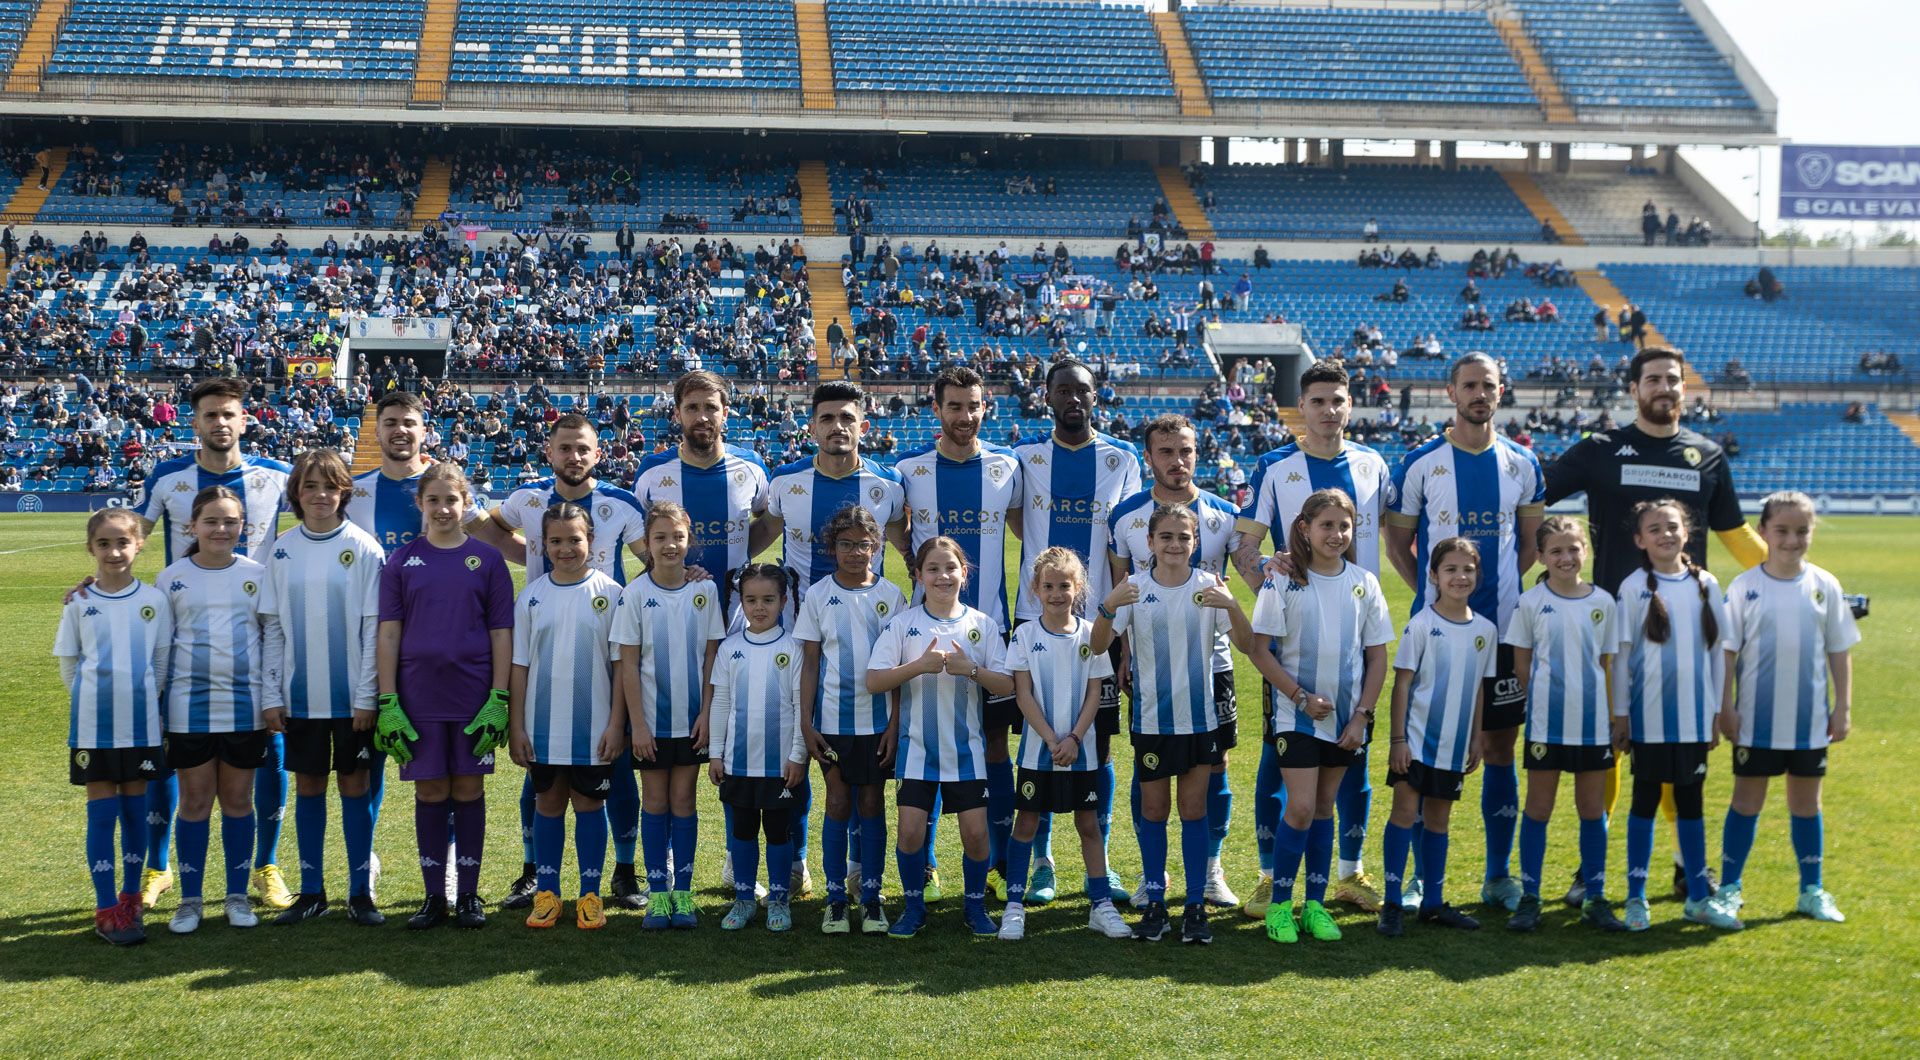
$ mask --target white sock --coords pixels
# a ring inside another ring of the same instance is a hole
[[[1209,875],[1220,873],[1222,870],[1220,857],[1208,858],[1208,871]]]
[[[1363,861],[1359,859],[1351,860],[1343,859],[1338,859],[1338,877],[1343,879],[1347,877],[1363,871]]]

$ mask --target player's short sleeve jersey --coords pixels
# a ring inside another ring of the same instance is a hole
[[[1520,595],[1518,518],[1544,515],[1544,480],[1535,453],[1496,432],[1493,444],[1474,453],[1453,444],[1449,435],[1440,435],[1406,453],[1388,488],[1386,521],[1415,531],[1417,580],[1414,607],[1432,606],[1439,593],[1426,577],[1429,551],[1433,545],[1454,536],[1469,538],[1480,548],[1480,581],[1470,601],[1472,609],[1504,628]]]
[[[1194,568],[1179,587],[1161,586],[1148,571],[1129,576],[1139,587],[1139,600],[1118,609],[1111,624],[1116,634],[1129,631],[1133,687],[1132,732],[1147,735],[1184,735],[1210,732],[1221,724],[1215,707],[1212,678],[1215,640],[1224,636],[1231,623],[1226,611],[1199,604],[1201,592],[1218,583],[1218,575]]]
[[[1697,432],[1682,426],[1672,437],[1658,438],[1631,425],[1591,435],[1575,443],[1546,469],[1544,500],[1548,505],[1582,492],[1587,496],[1590,531],[1594,544],[1594,583],[1616,595],[1625,577],[1642,563],[1629,515],[1638,502],[1665,497],[1677,498],[1688,508],[1693,532],[1686,547],[1697,567],[1707,564],[1707,536],[1704,530],[1723,531],[1739,528],[1744,522],[1729,462],[1721,446]]]
[[[791,635],[776,626],[762,634],[744,630],[725,638],[717,651],[712,678],[716,701],[713,731],[716,737],[709,753],[722,762],[727,775],[746,777],[779,777],[788,763],[806,760],[799,719],[799,676],[802,665],[800,648]]]
[[[78,663],[70,693],[69,747],[87,749],[154,747],[161,743],[161,672],[156,668],[167,664],[172,638],[172,608],[165,593],[137,580],[114,595],[92,586],[85,597],[77,594],[63,606],[53,650],[55,657],[72,657]]]
[[[1714,614],[1718,630],[1728,630],[1724,599],[1717,579],[1701,570],[1698,583],[1689,575],[1650,574],[1643,568],[1630,573],[1621,586],[1618,602],[1616,637],[1626,680],[1613,685],[1614,713],[1629,716],[1632,740],[1643,743],[1706,743],[1712,740],[1711,726],[1721,700],[1724,663],[1720,642],[1705,638],[1702,602]],[[1670,626],[1666,641],[1657,643],[1645,636],[1645,621],[1656,591],[1665,604]]]
[[[373,710],[372,699],[361,700],[362,678],[376,645],[365,640],[365,619],[377,617],[384,552],[370,534],[348,522],[330,533],[316,537],[299,524],[278,536],[265,560],[274,605],[270,613],[278,618],[286,644],[280,691],[290,718],[350,718],[355,709]]]
[[[1604,657],[1612,655],[1618,644],[1616,605],[1612,595],[1594,585],[1582,597],[1563,597],[1542,581],[1524,592],[1502,638],[1505,644],[1533,652],[1528,678],[1526,729],[1528,742],[1555,745],[1600,746],[1611,741]]]
[[[795,575],[802,600],[810,586],[838,570],[838,559],[822,540],[822,533],[829,520],[844,508],[858,506],[870,511],[881,530],[905,517],[905,494],[894,471],[864,457],[854,471],[838,478],[818,469],[813,457],[781,466],[772,474],[767,501],[768,514],[783,520],[783,563]],[[871,568],[877,576],[884,573],[884,547],[874,551]]]
[[[938,781],[984,780],[986,776],[983,712],[985,691],[976,681],[943,673],[915,676],[899,687],[900,715],[896,767],[899,779]],[[869,659],[869,670],[889,670],[920,658],[936,642],[943,652],[957,649],[984,670],[1004,672],[1004,642],[999,624],[982,612],[964,605],[957,616],[947,619],[936,618],[923,606],[914,606],[894,618],[882,632]]]
[[[1114,671],[1107,653],[1091,651],[1092,623],[1075,615],[1072,629],[1062,634],[1051,631],[1038,619],[1026,622],[1013,631],[1005,660],[1007,672],[1028,672],[1035,701],[1056,735],[1072,732],[1085,702],[1089,683],[1111,676]],[[1039,771],[1088,771],[1099,767],[1096,753],[1082,742],[1076,745],[1077,757],[1069,766],[1056,765],[1044,742],[1029,724],[1023,724],[1017,759],[1021,768]]]
[[[684,461],[676,449],[649,456],[639,467],[632,492],[644,510],[654,502],[663,500],[681,504],[688,510],[692,521],[692,542],[686,564],[700,567],[719,580],[748,562],[749,529],[754,517],[768,509],[769,481],[765,466],[750,450],[728,445],[713,464],[704,468]]]
[[[927,540],[942,535],[954,538],[968,557],[969,575],[960,597],[962,604],[984,612],[1003,628],[1007,625],[1004,558],[1008,511],[1021,507],[1025,498],[1021,464],[1011,449],[983,443],[977,453],[961,462],[942,455],[934,443],[908,452],[895,462],[895,472],[900,476],[910,514],[910,544],[916,551]],[[918,601],[922,594],[916,586],[914,597]]]
[[[792,631],[796,640],[818,644],[817,700],[811,705],[815,730],[828,735],[869,735],[883,732],[889,722],[889,695],[867,692],[865,679],[873,646],[887,623],[906,609],[905,597],[894,583],[881,578],[862,589],[847,589],[831,576],[816,581],[801,604]]]
[[[1267,578],[1256,599],[1251,624],[1254,634],[1274,638],[1281,667],[1309,692],[1330,699],[1335,711],[1326,718],[1315,719],[1291,703],[1274,703],[1276,731],[1307,734],[1328,742],[1337,742],[1358,704],[1365,678],[1364,649],[1390,643],[1393,633],[1390,615],[1376,576],[1356,563],[1344,563],[1340,574],[1324,575],[1307,569],[1305,585],[1288,578]]]
[[[421,535],[423,520],[416,499],[422,474],[400,479],[390,478],[377,468],[352,477],[353,487],[346,514],[348,520],[371,535],[384,551],[390,553]],[[463,515],[463,524],[470,524],[486,516],[485,510],[476,503]]]
[[[1248,505],[1240,513],[1238,528],[1242,533],[1271,537],[1271,552],[1285,552],[1287,531],[1310,495],[1322,489],[1340,488],[1355,504],[1354,546],[1359,564],[1378,578],[1380,567],[1380,531],[1391,474],[1383,457],[1370,447],[1347,441],[1333,459],[1324,459],[1305,452],[1298,444],[1291,444],[1261,456],[1250,484]]]
[[[261,730],[265,684],[276,677],[265,672],[260,617],[277,609],[263,564],[237,555],[228,566],[212,570],[199,567],[190,557],[171,564],[162,571],[156,583],[169,599],[173,621],[173,636],[164,709],[166,728],[169,733],[225,733]]]
[[[1083,612],[1090,615],[1110,589],[1111,515],[1118,505],[1141,490],[1140,458],[1133,444],[1095,432],[1086,443],[1071,447],[1050,434],[1025,441],[1013,449],[1022,469],[1025,495],[1020,570],[1015,617],[1035,620],[1043,609],[1031,585],[1033,565],[1040,552],[1057,545],[1073,551],[1087,566],[1089,585]]]
[[[1465,622],[1455,622],[1428,606],[1415,614],[1403,631],[1394,663],[1395,669],[1411,671],[1415,678],[1408,697],[1406,731],[1411,757],[1428,768],[1464,772],[1474,736],[1475,711],[1484,678],[1495,676],[1499,632],[1491,621],[1476,613]]]
[[[193,539],[187,534],[195,495],[208,487],[223,486],[235,491],[242,498],[243,516],[242,535],[234,551],[240,556],[253,556],[263,550],[276,536],[278,517],[285,504],[290,464],[257,456],[244,456],[237,467],[227,472],[209,472],[190,454],[157,464],[148,481],[139,515],[163,527],[167,563],[182,559]]]
[[[1238,512],[1231,503],[1213,494],[1202,492],[1187,506],[1196,513],[1199,539],[1189,563],[1197,569],[1225,577],[1232,548],[1238,540],[1237,522]],[[1143,490],[1120,503],[1109,520],[1114,552],[1122,558],[1133,572],[1142,573],[1151,569],[1152,557],[1148,527],[1156,504],[1150,490]],[[1213,656],[1213,672],[1226,672],[1232,669],[1231,646],[1224,631],[1216,638]]]
[[[704,688],[706,652],[709,642],[725,639],[725,622],[717,585],[711,580],[690,581],[675,589],[662,588],[650,574],[642,574],[627,585],[620,597],[611,640],[621,647],[620,658],[624,661],[629,650],[639,651],[639,704],[628,705],[639,714],[655,737],[677,738],[690,736],[692,725],[699,712]]]
[[[402,622],[396,685],[405,711],[414,720],[469,722],[484,704],[493,686],[491,631],[512,628],[514,599],[512,580],[505,559],[496,548],[470,536],[454,548],[439,548],[424,534],[391,554],[382,570],[379,620]]]
[[[605,482],[597,482],[591,491],[576,502],[587,510],[592,520],[592,549],[588,566],[625,584],[629,544],[644,540],[644,516],[639,502],[633,493]],[[525,541],[527,575],[529,580],[551,572],[541,528],[544,510],[563,499],[556,491],[557,480],[547,477],[514,490],[496,510],[499,520],[521,533]]]
[[[1862,638],[1839,583],[1830,572],[1809,563],[1795,579],[1778,579],[1759,566],[1734,577],[1728,588],[1722,643],[1725,650],[1736,653],[1736,708],[1740,717],[1738,746],[1790,750],[1818,749],[1829,744],[1828,654],[1850,650]]]
[[[546,574],[528,583],[515,603],[512,664],[527,668],[523,719],[535,762],[558,767],[605,764],[597,754],[600,737],[607,727],[613,690],[610,659],[611,631],[622,586],[606,573],[590,569],[582,579],[562,585]]]

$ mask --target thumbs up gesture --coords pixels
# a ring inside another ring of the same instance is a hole
[[[960,677],[968,677],[977,669],[976,665],[959,647],[956,639],[951,650],[945,657],[945,672],[950,675]]]
[[[937,640],[933,640],[918,661],[921,673],[929,675],[941,673],[946,667],[948,660],[948,653],[939,649]]]

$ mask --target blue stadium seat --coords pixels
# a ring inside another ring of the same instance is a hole
[[[1569,100],[1576,107],[1636,108],[1669,111],[1686,109],[1752,111],[1756,106],[1725,57],[1720,54],[1678,0],[1514,0],[1536,45]]]
[[[450,73],[451,81],[478,84],[539,84],[637,89],[675,88],[789,90],[799,89],[798,43],[791,4],[772,0],[717,0],[696,6],[646,0],[611,7],[586,0],[533,0],[523,4],[500,0],[466,0],[460,6]]]
[[[828,0],[827,11],[836,86],[841,91],[1089,96],[1117,98],[1173,97],[1174,89],[1152,21],[1144,8],[1033,0]]]
[[[1359,237],[1368,218],[1377,219],[1383,240],[1532,242],[1538,239],[1539,223],[1498,174],[1490,169],[1462,169],[1453,173],[1432,166],[1366,164],[1337,169],[1315,166],[1237,165],[1207,169],[1205,190],[1213,190],[1218,202],[1208,213],[1217,233],[1224,238],[1349,239]]]
[[[120,77],[164,75],[233,78],[287,78],[337,80],[411,80],[425,9],[424,0],[341,0],[324,4],[308,0],[177,0],[155,4],[131,0],[76,0],[62,28],[46,72],[50,76]]]

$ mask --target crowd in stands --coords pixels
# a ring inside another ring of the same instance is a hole
[[[1642,206],[1641,227],[1644,246],[1652,246],[1663,240],[1665,246],[1707,246],[1712,243],[1713,233],[1711,223],[1696,214],[1683,226],[1676,210],[1669,206],[1663,221],[1659,207],[1650,199]]]
[[[63,181],[69,194],[87,198],[133,196],[169,207],[173,225],[296,225],[321,219],[287,208],[285,199],[296,192],[303,203],[320,191],[320,216],[374,225],[373,195],[385,191],[398,191],[402,206],[393,226],[406,228],[420,191],[421,158],[395,149],[356,144],[330,135],[305,139],[277,136],[257,146],[241,146],[231,141],[163,144],[149,164],[134,166],[119,146],[104,150],[92,143],[79,144],[70,155]]]
[[[642,185],[649,166],[671,170],[677,163],[671,151],[649,152],[635,148],[612,151],[543,142],[511,147],[466,146],[452,153],[449,209],[443,220],[456,225],[474,211],[513,214],[527,212],[528,189],[562,191],[545,215],[529,222],[584,231],[607,225],[596,225],[596,207],[643,205],[647,198]],[[791,158],[748,153],[707,159],[701,169],[704,182],[742,193],[730,216],[736,225],[760,216],[796,217],[800,192]],[[713,221],[695,209],[670,208],[661,215],[660,231],[705,233]],[[778,194],[752,195],[747,178],[781,170],[790,174]],[[554,200],[553,196],[536,196],[542,201]],[[631,237],[630,224],[621,224]]]

